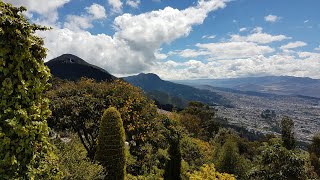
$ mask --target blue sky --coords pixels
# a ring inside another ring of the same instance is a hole
[[[320,14],[318,10],[320,4],[320,0],[236,0],[232,1],[224,0],[181,0],[177,1],[169,0],[54,0],[47,1],[39,0],[4,0],[18,6],[23,5],[29,9],[25,14],[32,22],[53,27],[51,31],[41,32],[37,34],[44,38],[45,45],[48,49],[48,56],[46,61],[65,53],[72,53],[91,63],[99,66],[118,76],[137,74],[141,72],[153,72],[165,79],[229,78],[238,77],[273,75],[287,75],[320,78]]]

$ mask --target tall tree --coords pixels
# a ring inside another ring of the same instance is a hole
[[[294,123],[292,119],[286,116],[286,117],[283,118],[281,122],[281,127],[282,139],[284,147],[285,147],[289,150],[290,150],[294,149],[296,145],[296,141],[294,135]]]
[[[311,163],[314,168],[316,173],[317,173],[319,177],[320,175],[320,134],[317,134],[313,137],[311,145],[309,147],[310,159]]]
[[[105,179],[123,180],[125,177],[125,166],[126,162],[125,151],[125,132],[123,127],[123,123],[119,112],[113,107],[109,107],[104,113],[101,120],[100,125],[98,138],[97,145],[97,150],[95,155],[95,159],[101,163],[106,169],[107,173]]]
[[[45,66],[43,61],[46,56],[46,50],[43,46],[43,40],[35,35],[35,31],[47,29],[37,25],[29,23],[21,13],[26,10],[24,7],[14,7],[1,1],[0,2],[0,84],[0,179],[49,179],[54,178],[53,172],[57,172],[50,164],[54,162],[55,156],[52,151],[52,146],[48,140],[49,131],[46,119],[51,113],[48,107],[48,100],[43,97],[43,93],[49,86],[48,81],[50,77],[49,69]]]
[[[180,180],[181,178],[181,160],[182,160],[180,147],[181,133],[178,128],[174,121],[169,119],[170,118],[166,118],[165,120],[164,118],[164,123],[165,127],[169,130],[169,133],[167,138],[170,145],[168,150],[169,158],[170,158],[167,163],[165,169],[164,179],[169,180]]]

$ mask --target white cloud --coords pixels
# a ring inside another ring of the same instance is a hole
[[[223,42],[219,43],[198,44],[196,46],[200,48],[210,52],[210,56],[214,59],[226,59],[240,58],[244,58],[258,55],[267,54],[275,51],[274,50],[274,49],[268,46],[263,46],[255,44],[257,43],[247,42]]]
[[[262,28],[260,27],[258,27],[253,30],[253,34],[247,35],[249,36],[231,35],[231,41],[243,42],[241,41],[250,42],[254,42],[260,44],[265,44],[277,41],[283,41],[281,40],[291,39],[291,38],[284,35],[273,35],[265,33],[262,32]]]
[[[35,13],[41,15],[39,19],[33,20],[40,23],[44,25],[55,26],[56,23],[59,18],[58,14],[57,9],[63,6],[71,0],[53,0],[47,1],[41,0],[35,1],[37,0],[4,0],[4,2],[10,3],[14,5],[15,6],[24,6],[28,9],[27,13],[27,17],[31,18],[33,13]]]
[[[104,19],[107,17],[106,12],[103,6],[94,3],[90,6],[85,8],[85,9],[87,13],[79,16],[77,15],[68,15],[64,24],[64,28],[68,28],[74,31],[80,31],[88,29],[93,27],[92,21]]]
[[[313,50],[320,51],[320,46],[318,46],[318,47]]]
[[[140,4],[140,0],[127,0],[126,3],[128,5],[133,8],[138,8],[139,4]]]
[[[192,58],[200,56],[209,55],[210,55],[210,52],[202,50],[186,49],[182,50],[172,51],[167,54],[172,55],[178,55],[185,58]]]
[[[245,28],[240,28],[239,31],[242,32],[246,31],[248,29],[244,27]]]
[[[214,0],[208,1],[200,0],[197,6],[188,8],[184,10],[180,10],[167,7],[162,10],[154,11],[138,15],[124,14],[122,16],[116,17],[114,21],[114,25],[117,31],[114,36],[125,40],[129,43],[131,48],[140,51],[144,51],[147,57],[153,59],[154,50],[160,48],[161,45],[165,43],[169,43],[179,38],[183,37],[188,36],[192,29],[192,26],[202,24],[208,13],[217,9],[225,7],[225,0]]]
[[[122,13],[122,9],[123,3],[122,4],[121,0],[108,0],[109,5],[112,7],[112,12],[117,13]]]
[[[308,23],[309,21],[310,20],[305,20],[304,23]]]
[[[165,79],[188,79],[211,78],[225,78],[242,77],[251,76],[280,75],[287,75],[294,76],[307,77],[320,78],[320,74],[318,72],[320,65],[319,57],[320,53],[316,54],[308,54],[308,52],[305,52],[308,56],[305,55],[303,58],[296,58],[295,56],[276,54],[277,55],[267,56],[259,55],[246,58],[228,59],[210,61],[206,63],[201,61],[195,60],[190,60],[186,62],[180,62],[180,63],[169,61],[160,63],[152,69],[152,72],[156,73],[161,77]]]
[[[278,16],[270,14],[270,15],[264,17],[265,21],[274,23],[275,22],[279,21],[281,18]]]
[[[220,8],[225,7],[226,0],[200,0],[197,5],[181,10],[175,9],[168,7],[164,9],[145,13],[138,15],[124,14],[115,18],[114,23],[116,33],[112,36],[104,34],[93,35],[89,32],[80,30],[92,27],[92,22],[81,19],[88,16],[97,17],[97,14],[93,15],[87,7],[87,14],[77,16],[79,22],[83,20],[83,22],[72,25],[65,24],[63,29],[58,28],[53,30],[39,33],[44,39],[45,45],[49,50],[47,60],[51,59],[65,53],[71,53],[80,57],[93,64],[101,67],[116,75],[121,75],[145,72],[158,63],[162,59],[166,58],[167,55],[162,53],[160,47],[165,43],[169,43],[175,40],[189,35],[194,25],[202,24],[208,13]],[[74,16],[70,19],[76,19]],[[74,22],[70,20],[69,23]]]
[[[202,36],[202,39],[213,39],[217,36],[213,35],[206,35]]]
[[[305,46],[308,45],[304,42],[300,41],[295,41],[297,42],[291,42],[287,44],[280,47],[280,49],[285,50],[292,49]]]
[[[102,19],[107,17],[105,8],[102,6],[98,4],[94,3],[89,7],[84,8],[86,9],[88,14],[91,14],[93,19]]]

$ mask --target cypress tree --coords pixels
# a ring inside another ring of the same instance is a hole
[[[170,146],[168,151],[170,159],[167,164],[165,170],[165,172],[164,179],[169,180],[180,180],[181,178],[181,160],[182,160],[180,148],[180,139],[173,139],[175,140],[171,140]]]
[[[123,180],[125,177],[125,136],[125,132],[123,127],[123,123],[119,112],[113,106],[104,111],[100,124],[98,139],[97,144],[97,150],[95,155],[95,159],[101,163],[106,169],[107,173],[105,179]]]
[[[43,95],[49,86],[48,81],[50,77],[49,69],[44,64],[44,60],[46,56],[46,50],[43,46],[43,40],[35,35],[35,31],[47,29],[37,25],[29,23],[21,13],[26,10],[24,7],[14,7],[10,4],[0,1],[0,179],[52,179],[57,171],[54,164],[56,156],[53,154],[52,147],[48,140],[49,131],[46,119],[51,113],[48,107],[48,101]]]
[[[164,179],[167,180],[180,180],[181,178],[181,162],[182,158],[181,155],[180,144],[181,134],[179,129],[177,126],[176,122],[168,118],[165,118],[163,122],[164,125],[168,130],[167,138],[170,145],[168,150],[169,158],[170,158],[167,163],[165,169]]]

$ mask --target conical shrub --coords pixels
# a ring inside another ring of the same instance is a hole
[[[95,159],[101,163],[106,169],[107,173],[105,179],[119,180],[123,180],[125,176],[125,132],[123,127],[123,123],[119,112],[113,106],[104,111],[100,124],[98,139],[97,144],[97,150],[95,155]]]

